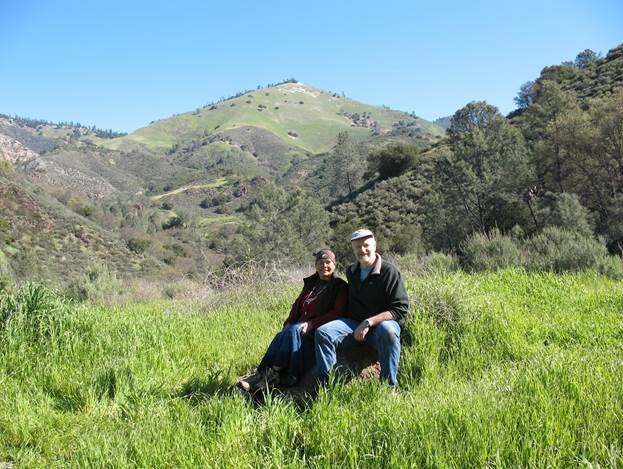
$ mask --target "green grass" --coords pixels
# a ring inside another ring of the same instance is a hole
[[[3,299],[0,308],[0,461],[14,461],[17,466],[87,466],[332,467],[338,465],[353,467],[519,467],[620,466],[623,462],[623,372],[622,283],[589,274],[563,276],[506,271],[475,275],[459,274],[407,279],[408,290],[417,297],[405,338],[399,378],[400,392],[394,395],[374,381],[339,383],[302,406],[287,398],[272,398],[258,408],[226,389],[236,376],[254,366],[286,314],[300,285],[222,297],[208,312],[193,311],[171,302],[111,307],[68,304],[43,289],[30,287]]]
[[[209,227],[215,225],[221,226],[226,224],[238,222],[241,220],[240,216],[234,215],[217,215],[213,216],[207,217],[202,217],[199,221],[198,226],[203,227]]]

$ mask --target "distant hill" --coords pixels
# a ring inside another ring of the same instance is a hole
[[[441,117],[437,119],[434,120],[433,123],[447,130],[450,126],[450,121],[451,123],[452,116],[448,116],[444,117]]]
[[[391,131],[394,125],[401,121],[414,124],[431,137],[444,135],[442,130],[428,122],[403,112],[366,104],[297,82],[262,89],[206,107],[155,122],[126,136],[106,143],[108,147],[121,148],[128,143],[138,143],[152,149],[167,151],[176,145],[180,146],[210,135],[216,135],[246,127],[252,127],[268,131],[290,147],[309,153],[321,153],[330,149],[335,142],[335,134],[346,129],[359,139],[365,139],[375,132],[379,134]]]
[[[571,62],[567,62],[560,65],[545,67],[537,80],[553,80],[560,84],[563,90],[572,91],[581,99],[597,97],[611,93],[615,89],[623,86],[623,43],[615,48],[610,50],[604,58],[599,58],[584,66],[579,66]]]
[[[408,128],[425,143],[436,141],[444,135],[443,129],[431,123],[403,112],[366,104],[298,82],[290,82],[251,92],[186,113],[157,121],[124,137],[100,142],[105,147],[122,151],[146,149],[153,152],[162,152],[184,165],[202,166],[215,175],[221,176],[226,170],[245,175],[252,174],[280,178],[302,159],[329,151],[335,143],[336,134],[347,130],[356,140],[361,141],[390,134],[398,127]]]

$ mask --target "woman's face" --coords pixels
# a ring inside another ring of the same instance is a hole
[[[316,261],[315,267],[316,265],[316,270],[321,280],[326,280],[330,279],[334,272],[336,267],[334,263],[329,259],[320,259]]]

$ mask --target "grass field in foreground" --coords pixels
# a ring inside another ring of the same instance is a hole
[[[101,307],[68,304],[43,288],[29,287],[2,299],[0,312],[0,462],[11,461],[18,467],[48,466],[233,467],[328,467],[338,465],[354,467],[471,467],[623,465],[623,297],[622,284],[589,274],[562,276],[506,271],[494,274],[434,276],[408,280],[408,289],[417,297],[405,338],[400,374],[400,392],[393,394],[375,382],[352,381],[320,392],[316,400],[301,406],[287,398],[271,398],[258,408],[226,389],[236,376],[255,365],[283,319],[300,285],[222,298],[210,311],[187,311],[177,303],[136,304],[123,307]]]

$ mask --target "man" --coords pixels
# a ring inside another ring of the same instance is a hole
[[[381,379],[386,380],[391,387],[396,387],[400,353],[400,333],[409,309],[409,300],[400,272],[395,266],[383,260],[376,250],[376,241],[372,232],[366,229],[360,229],[351,234],[351,242],[354,253],[358,260],[348,268],[346,274],[349,286],[348,291],[348,309],[345,316],[327,323],[316,330],[315,337],[315,349],[319,380],[326,380],[330,370],[336,363],[336,349],[343,342],[356,342],[370,344],[378,353],[381,369]]]

